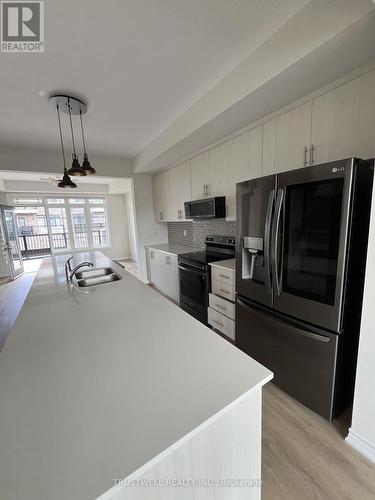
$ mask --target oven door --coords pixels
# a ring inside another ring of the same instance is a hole
[[[205,270],[188,264],[184,262],[179,261],[180,289],[180,303],[183,303],[189,306],[205,317],[207,316],[208,299],[209,289],[209,272]]]

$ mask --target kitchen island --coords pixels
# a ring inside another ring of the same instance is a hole
[[[0,500],[74,500],[113,499],[120,500],[175,499],[260,499],[261,387],[273,377],[271,372],[98,252],[74,254],[73,266],[87,259],[97,267],[111,266],[122,278],[118,281],[81,289],[66,283],[64,265],[68,255],[46,258],[41,266],[21,312],[0,356]]]

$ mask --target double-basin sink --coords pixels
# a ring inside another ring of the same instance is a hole
[[[80,287],[88,287],[108,283],[121,280],[123,278],[115,272],[112,268],[108,267],[102,268],[97,268],[80,271],[75,273],[75,277],[77,281],[77,285]]]

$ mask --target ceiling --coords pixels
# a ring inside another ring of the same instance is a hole
[[[179,0],[105,0],[48,0],[45,4],[45,52],[41,54],[0,54],[1,82],[0,105],[0,144],[53,148],[59,148],[55,111],[46,98],[50,93],[57,90],[80,95],[88,100],[89,110],[86,116],[86,131],[89,150],[131,158],[136,154],[228,73],[308,3],[308,0]]]

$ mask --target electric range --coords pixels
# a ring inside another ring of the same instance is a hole
[[[178,261],[179,267],[180,291],[180,307],[187,312],[203,323],[208,325],[207,318],[207,310],[209,298],[209,294],[211,290],[211,269],[209,264],[216,261],[231,259],[235,257],[235,238],[230,236],[207,236],[205,240],[205,250],[187,253],[179,255]]]

